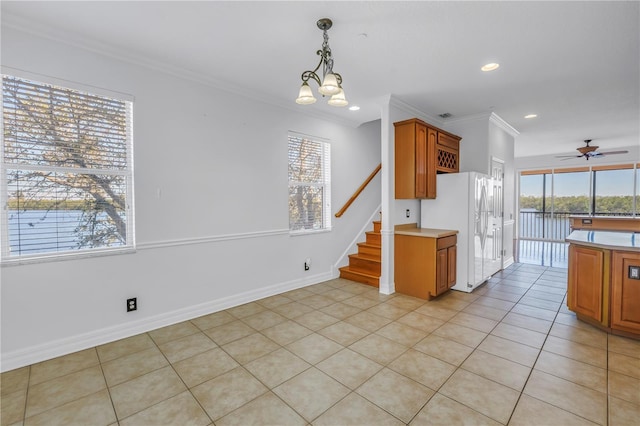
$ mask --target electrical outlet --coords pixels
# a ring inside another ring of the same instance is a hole
[[[129,298],[131,299],[127,299],[126,304],[127,302],[127,312],[129,312],[137,310],[137,298]]]
[[[311,263],[311,259],[309,258],[308,257],[305,261],[304,266],[304,270],[307,271],[310,269]]]
[[[406,209],[406,217],[409,218],[410,216],[410,209]]]

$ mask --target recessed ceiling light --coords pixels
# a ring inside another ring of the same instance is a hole
[[[523,117],[526,119],[536,118],[537,116],[537,114],[529,114]]]
[[[359,106],[355,105],[354,105],[350,107],[349,106],[349,110],[353,111],[357,111],[361,108]]]
[[[501,66],[497,63],[488,63],[481,67],[481,70],[486,72],[495,70]]]

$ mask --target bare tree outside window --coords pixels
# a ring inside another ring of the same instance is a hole
[[[130,246],[130,197],[132,177],[130,160],[131,140],[131,102],[123,101],[3,75],[3,177],[5,181],[6,223],[2,225],[9,238],[9,256],[16,256],[76,250]]]

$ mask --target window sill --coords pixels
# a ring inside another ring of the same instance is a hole
[[[312,235],[326,233],[331,232],[331,228],[327,228],[323,229],[315,230],[293,231],[290,231],[289,234],[290,237],[295,237],[308,235]]]
[[[22,265],[54,262],[83,259],[87,258],[109,256],[115,255],[132,254],[136,252],[135,247],[121,247],[121,248],[94,250],[78,252],[69,252],[62,254],[44,254],[25,256],[15,258],[3,259],[0,266],[5,267]]]

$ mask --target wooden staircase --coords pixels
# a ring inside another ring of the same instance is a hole
[[[381,275],[381,236],[380,232],[381,226],[381,221],[373,221],[374,230],[366,232],[366,242],[362,243],[358,243],[358,253],[349,255],[349,265],[344,267],[339,268],[340,272],[340,277],[343,278],[377,287],[379,287],[379,279]]]

